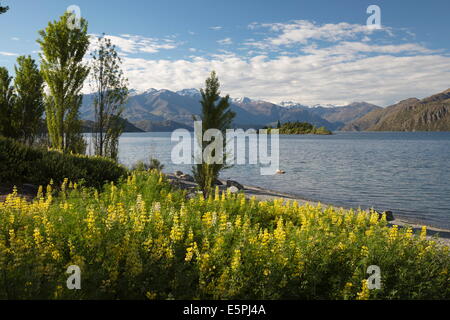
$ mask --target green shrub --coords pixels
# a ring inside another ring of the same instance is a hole
[[[116,181],[121,177],[127,174],[126,168],[107,158],[100,157],[69,154],[64,154],[58,151],[49,151],[42,148],[35,148],[26,146],[16,141],[6,138],[0,137],[0,182],[17,184],[22,183],[28,183],[40,185],[47,185],[52,178],[55,183],[59,184],[66,178],[72,181],[79,181],[83,180],[86,186],[101,187],[106,181]]]
[[[427,238],[425,229],[419,234],[413,234],[412,229],[389,227],[384,216],[380,221],[377,213],[323,207],[284,201],[259,202],[254,199],[246,200],[243,194],[215,194],[206,200],[202,197],[187,199],[182,191],[174,190],[161,173],[139,171],[117,184],[110,183],[100,191],[63,184],[60,194],[48,192],[31,202],[21,199],[15,194],[9,195],[4,203],[0,202],[0,299],[269,299],[450,299],[450,263],[449,248]],[[69,276],[66,271],[70,265],[78,265],[81,271],[81,290],[69,290],[65,284]],[[369,290],[367,286],[367,268],[372,265],[379,266],[381,271],[381,288]]]

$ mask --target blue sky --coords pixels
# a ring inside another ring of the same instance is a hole
[[[152,88],[177,90],[202,86],[205,78],[212,69],[218,72],[224,92],[236,97],[244,96],[276,102],[291,100],[310,105],[318,103],[344,104],[354,101],[366,101],[384,106],[412,96],[420,98],[450,88],[450,1],[356,0],[313,1],[209,0],[174,1],[162,0],[147,1],[53,0],[29,1],[21,0],[0,1],[11,9],[0,17],[0,65],[5,66],[12,72],[17,55],[30,54],[38,60],[37,31],[45,27],[48,21],[56,19],[71,5],[80,6],[82,17],[89,21],[89,34],[106,33],[116,45],[124,61],[124,68],[133,88],[140,90]],[[382,30],[367,29],[367,7],[373,4],[380,6]]]

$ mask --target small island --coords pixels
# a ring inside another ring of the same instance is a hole
[[[276,129],[279,129],[279,134],[311,134],[328,135],[332,135],[332,132],[324,127],[320,127],[318,128],[312,124],[305,122],[301,122],[295,121],[297,122],[288,122],[281,124],[279,121]],[[268,129],[268,133],[275,128],[270,127],[266,127],[263,129]]]

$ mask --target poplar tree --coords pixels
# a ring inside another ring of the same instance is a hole
[[[92,58],[90,82],[94,97],[95,122],[93,128],[93,137],[94,151],[96,155],[105,156],[117,160],[118,150],[118,143],[119,137],[123,131],[124,123],[120,118],[123,111],[123,106],[128,95],[127,80],[124,76],[121,66],[122,62],[110,40],[101,35],[97,40],[97,48],[92,54]]]
[[[11,83],[12,81],[12,77],[10,77],[7,69],[3,67],[0,67],[0,134],[6,137],[15,138],[17,134],[15,120],[16,120],[15,107],[15,98],[14,89]]]
[[[82,61],[89,45],[89,37],[87,33],[87,20],[80,18],[79,28],[72,25],[73,16],[67,12],[57,21],[50,22],[46,29],[39,31],[41,38],[37,41],[41,47],[41,72],[48,89],[48,93],[45,98],[45,111],[48,130],[51,146],[56,149],[67,152],[85,153],[86,144],[81,133],[81,122],[79,118],[79,109],[81,105],[83,84],[89,72],[88,66]]]
[[[202,124],[201,137],[197,137],[197,143],[201,146],[202,156],[209,143],[202,140],[202,138],[208,129],[218,129],[224,137],[227,129],[231,128],[232,122],[235,116],[234,112],[230,110],[229,96],[220,97],[220,83],[215,71],[213,71],[205,83],[205,89],[200,89],[202,99],[200,102],[202,106],[201,118]],[[202,163],[193,166],[193,172],[194,178],[202,191],[206,198],[212,191],[214,183],[217,179],[221,170],[226,169],[226,152],[225,154],[226,147],[224,143],[221,150],[215,150],[221,152],[222,163],[209,163],[203,159]]]
[[[15,108],[18,134],[18,138],[24,142],[30,145],[34,142],[37,134],[40,127],[44,111],[43,94],[43,80],[39,70],[34,60],[29,56],[20,56],[17,60],[17,64],[15,67],[15,72],[14,87],[16,94]]]

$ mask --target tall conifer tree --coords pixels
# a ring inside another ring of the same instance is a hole
[[[209,143],[202,140],[202,138],[208,129],[218,129],[225,137],[226,129],[230,128],[235,115],[234,111],[230,111],[229,96],[220,98],[220,82],[214,70],[205,83],[205,89],[200,90],[202,98],[201,102],[202,108],[201,118],[202,122],[202,128],[201,137],[196,137],[197,140],[201,139],[202,141],[197,141],[201,148],[203,154]],[[209,195],[212,190],[213,186],[219,175],[220,171],[226,167],[226,151],[225,143],[222,150],[215,150],[220,152],[220,157],[222,157],[222,163],[208,163],[207,159],[203,159],[203,163],[194,165],[193,170],[194,177],[205,197]]]

